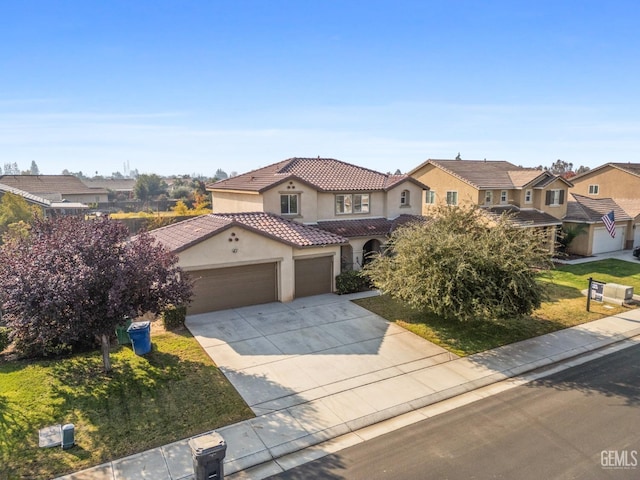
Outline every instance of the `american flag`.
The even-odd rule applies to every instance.
[[[614,212],[613,210],[609,212],[609,213],[602,216],[602,220],[607,230],[613,239],[614,237],[615,239],[615,221]]]

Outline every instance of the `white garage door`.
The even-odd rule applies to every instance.
[[[594,228],[594,236],[592,254],[596,254],[622,250],[624,247],[624,241],[626,233],[626,227],[616,226],[615,238],[612,238],[608,231],[603,227]]]

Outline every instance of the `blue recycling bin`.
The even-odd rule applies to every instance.
[[[127,332],[132,343],[134,352],[137,355],[145,355],[151,351],[150,322],[148,321],[144,321],[142,322],[134,322],[127,328]]]

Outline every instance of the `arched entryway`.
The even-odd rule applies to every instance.
[[[370,262],[373,258],[373,253],[377,253],[381,251],[381,247],[382,245],[380,241],[376,239],[371,239],[364,244],[363,249],[363,257],[362,264],[363,266]]]

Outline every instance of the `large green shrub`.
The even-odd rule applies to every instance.
[[[171,305],[162,312],[162,319],[165,329],[170,330],[174,330],[183,326],[185,321],[186,315],[186,306],[175,306]]]
[[[370,287],[370,281],[368,277],[360,271],[344,271],[336,277],[336,290],[338,294],[346,294],[359,292],[368,290]]]

